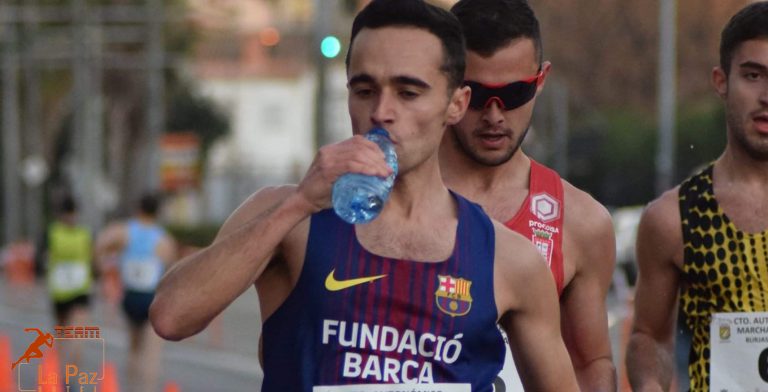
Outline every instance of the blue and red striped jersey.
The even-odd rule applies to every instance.
[[[395,391],[379,384],[434,384],[428,390],[455,391],[492,391],[492,383],[501,369],[504,358],[504,343],[496,323],[498,317],[493,293],[494,229],[490,220],[480,207],[454,194],[458,207],[458,224],[454,251],[447,260],[436,262],[421,262],[381,257],[371,253],[361,246],[355,234],[355,226],[341,221],[330,208],[312,216],[305,260],[298,282],[283,304],[263,323],[263,391]]]

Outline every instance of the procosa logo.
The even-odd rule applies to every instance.
[[[543,222],[548,222],[559,218],[560,214],[559,202],[551,196],[545,193],[541,193],[533,196],[531,199],[531,203],[530,208],[532,213]]]

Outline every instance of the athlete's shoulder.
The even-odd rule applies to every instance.
[[[660,234],[664,233],[667,238],[674,238],[674,233],[680,232],[681,223],[679,201],[679,193],[680,185],[665,192],[646,206],[641,216],[640,223],[640,227]]]
[[[646,268],[657,268],[663,266],[667,268],[671,263],[680,266],[683,259],[683,240],[678,196],[679,186],[665,192],[646,206],[641,216],[637,231],[636,249],[638,263],[641,269]]]
[[[521,308],[530,294],[536,296],[540,293],[556,293],[556,288],[548,267],[546,261],[532,242],[518,233],[511,230],[501,223],[494,220],[493,224],[495,232],[494,289],[499,314],[503,314],[507,311]]]
[[[566,216],[569,214],[578,216],[582,216],[591,220],[610,220],[610,215],[606,207],[599,202],[589,193],[576,187],[564,179],[560,179],[563,185],[565,206],[564,209]]]
[[[570,235],[577,236],[579,239],[578,243],[590,244],[594,241],[613,241],[613,227],[611,217],[608,209],[595,199],[588,193],[576,187],[565,180],[561,180],[563,184],[564,192],[564,231]]]
[[[495,238],[495,263],[500,265],[510,267],[515,275],[538,264],[547,265],[540,253],[530,240],[499,222],[495,220],[492,220]],[[507,271],[507,268],[502,269]]]

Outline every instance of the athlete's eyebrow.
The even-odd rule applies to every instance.
[[[766,65],[753,61],[746,61],[738,65],[741,68],[745,68],[752,69],[764,72],[768,72],[768,68]]]
[[[368,74],[359,74],[351,77],[348,83],[348,85],[352,86],[353,85],[363,83],[373,83],[375,82],[374,78],[370,75]]]
[[[414,77],[401,75],[402,76],[396,76],[391,79],[394,84],[407,85],[418,87],[424,89],[428,89],[432,87],[426,82],[418,78]]]
[[[411,76],[401,75],[390,78],[391,84],[401,85],[405,85],[412,86],[424,89],[430,89],[431,85],[421,79]],[[363,83],[376,84],[375,79],[371,75],[363,73],[364,74],[353,75],[349,80],[348,85],[351,86]]]

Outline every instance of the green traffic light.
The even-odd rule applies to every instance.
[[[334,58],[340,53],[341,49],[341,45],[339,40],[334,36],[326,36],[321,42],[321,47],[320,47],[322,55],[327,58]]]

